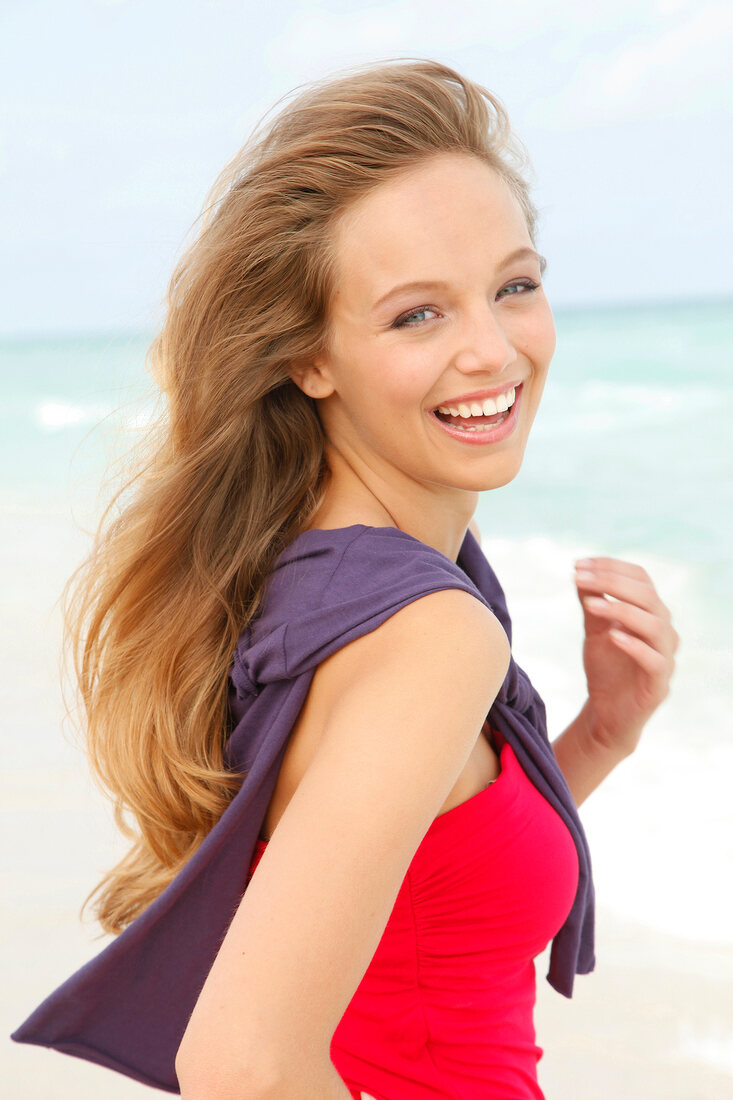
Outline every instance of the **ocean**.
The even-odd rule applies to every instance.
[[[584,704],[582,611],[573,585],[573,563],[581,556],[605,555],[640,564],[649,572],[681,636],[671,693],[648,723],[639,750],[610,776],[580,809],[591,845],[599,904],[622,917],[692,941],[733,944],[733,803],[732,799],[733,613],[733,302],[700,302],[556,311],[557,349],[521,471],[511,484],[482,496],[477,513],[485,552],[504,587],[513,621],[513,651],[546,702],[550,735],[556,737]],[[13,804],[29,831],[26,843],[7,855],[13,897],[26,913],[49,902],[49,880],[34,874],[34,860],[47,842],[40,834],[65,807],[64,789],[75,791],[76,805],[66,807],[65,841],[55,882],[63,899],[77,907],[118,844],[101,802],[78,805],[79,792],[89,792],[82,759],[62,730],[58,670],[59,616],[55,602],[68,575],[84,553],[99,510],[98,494],[107,465],[151,414],[151,384],[143,366],[150,333],[4,341],[1,345],[0,503],[8,537],[2,544],[3,622],[0,649],[4,663],[3,706],[11,735],[5,738],[6,769],[26,791],[23,777],[35,771],[36,802]],[[96,837],[93,861],[87,854],[91,836]]]

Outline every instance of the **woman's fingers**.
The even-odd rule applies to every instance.
[[[632,604],[628,604],[618,599],[611,601],[600,596],[583,596],[583,605],[594,615],[614,621],[641,638],[653,643],[659,649],[663,648],[668,641],[665,623],[656,615]]]
[[[668,652],[673,653],[676,648],[674,638],[667,623],[656,614],[645,610],[636,605],[618,600],[611,601],[597,596],[585,596],[582,600],[583,604],[591,613],[621,625],[626,630],[637,636],[661,653]]]
[[[590,593],[609,595],[636,606],[669,622],[671,617],[669,610],[659,597],[646,571],[640,566],[607,558],[593,559],[594,566],[593,570],[577,568],[576,573],[577,586]]]
[[[659,681],[667,674],[669,658],[657,649],[649,645],[641,639],[612,628],[609,633],[614,642],[643,668],[650,677],[655,678]],[[668,685],[664,695],[669,693]]]
[[[676,653],[679,643],[679,635],[672,625],[670,611],[659,596],[648,574],[640,565],[611,558],[598,558],[582,563],[592,565],[591,569],[576,568],[576,579],[582,604],[589,612],[625,629],[608,631],[615,642],[652,674],[662,672],[666,661]]]

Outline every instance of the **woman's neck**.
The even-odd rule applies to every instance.
[[[460,501],[440,503],[436,500],[430,500],[431,507],[425,507],[417,500],[381,482],[372,486],[368,481],[380,481],[367,470],[363,477],[330,443],[327,447],[330,475],[322,502],[311,516],[304,529],[336,529],[358,524],[377,527],[395,527],[432,546],[451,560],[456,561],[477,502],[478,494],[462,493]]]

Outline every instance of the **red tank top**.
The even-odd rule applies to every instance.
[[[536,1044],[533,1017],[536,991],[534,960],[564,923],[576,893],[579,867],[575,845],[563,821],[525,775],[509,744],[493,730],[500,751],[500,776],[476,795],[434,819],[414,855],[373,958],[333,1036],[330,1051],[332,1062],[355,1099],[360,1100],[361,1092],[380,1100],[542,1100],[536,1065],[543,1052]],[[251,878],[268,842],[259,838],[250,870]]]

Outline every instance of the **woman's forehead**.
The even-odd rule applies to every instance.
[[[397,284],[418,280],[437,281],[491,259],[492,252],[497,262],[516,247],[531,243],[521,208],[504,180],[491,167],[473,158],[455,156],[421,166],[377,186],[343,214],[334,237],[338,275],[338,299],[343,309],[357,303],[374,305]]]

